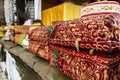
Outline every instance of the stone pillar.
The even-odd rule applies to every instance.
[[[13,8],[12,1],[13,0],[4,0],[4,12],[6,24],[9,25],[13,23],[13,13],[12,6]]]
[[[34,4],[35,14],[35,20],[41,20],[41,9],[42,5],[41,4],[41,0],[34,0]]]
[[[12,4],[13,6],[12,11],[13,9],[13,20],[15,25],[19,24],[18,23],[17,13],[16,0],[13,0]]]

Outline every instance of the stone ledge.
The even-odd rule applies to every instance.
[[[36,63],[39,59],[39,58],[25,50],[26,51],[24,51],[20,54],[17,56],[21,58],[19,59],[22,59],[29,67],[33,68],[35,61]]]
[[[18,46],[15,44],[9,41],[0,41],[4,47],[6,49],[12,54],[18,57],[26,64],[31,68],[40,76],[42,76],[40,77],[44,80],[72,80],[66,76],[58,70],[56,68],[52,67],[50,67],[49,62],[41,58],[39,58],[36,56],[32,54],[28,51],[19,46]]]
[[[18,46],[14,46],[14,47],[8,49],[8,51],[16,56],[17,56],[25,51],[24,50],[22,47]]]
[[[14,42],[0,40],[0,44],[1,42],[2,44],[5,48],[6,49],[8,50],[9,49],[17,45],[13,43]]]

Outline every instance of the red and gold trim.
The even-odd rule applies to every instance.
[[[88,4],[81,9],[81,16],[95,15],[96,13],[96,15],[99,14],[120,14],[120,6],[118,2],[112,1],[100,1],[102,2],[97,2],[89,4]]]

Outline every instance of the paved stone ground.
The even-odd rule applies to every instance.
[[[2,67],[2,65],[0,65],[0,80],[8,80],[7,77],[6,72]],[[2,63],[1,61],[0,64]]]
[[[2,56],[3,56],[1,52],[0,54],[0,80],[8,80],[6,74],[5,68],[3,67],[5,63],[5,62],[2,61]],[[0,46],[0,53],[1,51],[1,44]]]

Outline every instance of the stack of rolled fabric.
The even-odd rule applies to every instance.
[[[34,54],[47,60],[49,60],[49,51],[48,53],[49,49],[48,41],[49,39],[50,31],[52,28],[53,27],[48,27],[42,26],[38,28],[36,28],[30,31],[29,36],[29,51]]]
[[[15,25],[14,28],[16,34],[22,34],[20,33],[24,34],[28,34],[29,32],[29,30],[30,26],[20,25]]]
[[[22,43],[25,38],[26,40],[26,38],[28,35],[30,26],[19,25],[15,25],[14,28],[15,33],[14,31],[15,36],[11,38],[15,38],[15,43],[21,46],[24,44]]]
[[[16,34],[15,37],[15,43],[22,46],[22,41],[26,38],[27,34]]]
[[[51,58],[50,62],[52,66],[58,67],[58,69],[68,76],[72,78],[74,80],[119,80],[120,78],[120,74],[119,76],[120,70],[120,63],[119,65],[120,59],[120,53],[119,55],[120,47],[120,7],[119,3],[112,1],[104,1],[100,2],[97,2],[89,4],[85,6],[81,9],[81,13],[82,17],[78,19],[72,20],[65,22],[57,24],[54,26],[54,30],[51,35],[49,42],[50,42]]]
[[[79,47],[82,48],[93,49],[107,51],[118,50],[120,49],[119,45],[120,41],[120,15],[118,14],[100,14],[102,15],[98,15],[86,16],[79,18],[81,19],[72,20],[58,25],[60,26],[55,26],[55,30],[53,31],[53,35],[51,36],[50,43],[52,44],[56,44],[66,46],[71,46],[75,47],[75,42],[78,38],[79,42]]]
[[[94,55],[89,55],[87,50],[82,50],[79,52],[73,49],[62,47],[54,45],[50,45],[50,49],[52,50],[53,61],[52,62],[55,67],[56,67],[62,72],[73,79],[74,80],[119,80],[120,78],[120,55],[118,51],[115,55],[102,55],[107,53],[103,52],[94,52]]]

